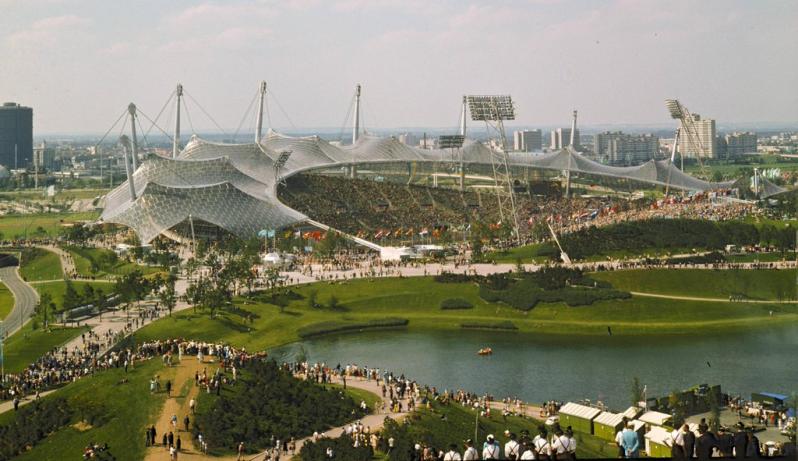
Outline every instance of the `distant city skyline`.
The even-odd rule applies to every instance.
[[[342,126],[356,83],[363,84],[363,121],[366,129],[457,126],[462,94],[510,93],[517,104],[518,119],[512,126],[538,128],[568,126],[571,109],[579,109],[580,126],[664,125],[671,123],[663,99],[678,98],[693,111],[717,121],[718,126],[765,122],[789,125],[798,122],[798,63],[791,59],[798,34],[798,1],[710,1],[694,2],[510,0],[488,2],[399,0],[283,0],[204,2],[150,0],[132,3],[67,0],[0,1],[0,55],[4,59],[0,82],[0,102],[13,101],[34,109],[34,133],[103,133],[132,100],[151,118],[157,114],[178,81],[225,130],[237,128],[261,80],[266,80],[290,122],[273,102],[270,113],[275,127],[305,128]],[[186,100],[193,121],[184,120],[184,134],[214,127],[192,99]],[[252,114],[241,127],[248,131],[255,121]]]

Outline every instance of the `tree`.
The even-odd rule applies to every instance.
[[[63,298],[63,306],[62,306],[64,310],[69,310],[76,307],[80,306],[81,299],[74,286],[71,280],[65,278],[65,292]]]
[[[52,295],[48,292],[43,292],[40,296],[39,302],[37,308],[38,312],[42,313],[43,317],[44,329],[46,330],[48,326],[48,310],[55,310],[55,304],[53,301]]]
[[[314,289],[308,293],[307,299],[308,307],[313,308],[317,308],[318,306],[317,301],[318,291]]]
[[[272,300],[276,298],[277,289],[280,279],[280,274],[279,269],[275,266],[271,266],[266,269],[265,274],[265,278],[268,291],[269,290]]]
[[[675,390],[669,394],[668,399],[668,404],[671,411],[672,420],[674,427],[680,427],[684,422],[685,415],[681,400],[679,396],[679,391]]]
[[[639,406],[639,402],[644,399],[644,395],[643,388],[638,377],[634,377],[631,384],[630,388],[630,392],[631,404],[634,406]]]
[[[166,280],[164,288],[160,291],[159,295],[159,299],[162,305],[167,308],[170,316],[174,308],[175,308],[177,299],[175,291],[175,280],[171,274]]]

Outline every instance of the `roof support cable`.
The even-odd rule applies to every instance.
[[[259,91],[256,91],[248,106],[239,123],[233,135],[233,141],[235,142],[246,119],[248,119],[253,106],[259,94]]]
[[[184,90],[184,94],[190,98],[193,103],[197,106],[204,115],[210,119],[210,120],[216,127],[225,137],[230,137],[226,132],[215,119],[211,116],[209,112],[204,109],[204,108],[191,94]]]

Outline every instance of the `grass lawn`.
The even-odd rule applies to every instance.
[[[142,266],[117,257],[112,250],[96,248],[86,248],[74,246],[69,246],[65,248],[72,256],[77,271],[80,275],[89,277],[110,278],[119,275],[124,275],[138,269],[145,275],[152,274],[158,272],[165,272],[161,268],[146,266]]]
[[[754,253],[730,255],[726,255],[727,261],[732,262],[739,263],[762,262],[767,262],[794,261],[795,259],[795,252],[786,252],[783,254],[780,252],[769,252],[767,253]]]
[[[520,436],[521,431],[525,429],[534,437],[541,422],[535,419],[510,416],[505,419],[499,410],[494,409],[490,418],[480,417],[477,421],[475,411],[456,403],[444,405],[435,402],[429,409],[421,407],[409,420],[408,433],[414,442],[421,442],[445,451],[450,443],[455,443],[462,452],[464,440],[475,437],[475,423],[478,424],[475,444],[480,452],[482,445],[488,434],[494,434],[501,442],[502,448],[505,441],[503,434],[506,429]],[[577,458],[603,458],[612,457],[615,453],[614,445],[589,434],[576,432],[577,446]]]
[[[28,281],[51,280],[56,280],[63,279],[64,276],[59,256],[55,253],[39,248],[26,248],[21,251],[20,274],[24,280]]]
[[[5,319],[8,314],[10,313],[13,308],[14,304],[14,299],[13,295],[3,283],[0,283],[0,320]]]
[[[294,288],[303,299],[294,299],[282,310],[269,302],[269,295],[262,294],[251,300],[236,299],[235,309],[219,310],[217,318],[211,319],[208,313],[189,309],[154,322],[135,333],[139,340],[180,336],[210,341],[223,341],[252,350],[262,350],[300,340],[297,330],[306,326],[326,322],[357,323],[390,317],[409,319],[408,330],[462,330],[462,323],[494,323],[498,321],[511,321],[520,333],[605,335],[609,325],[614,334],[629,335],[660,334],[702,334],[798,321],[798,306],[784,305],[665,300],[653,298],[635,297],[627,300],[600,302],[591,306],[569,307],[563,304],[541,304],[527,313],[502,304],[487,303],[478,296],[478,288],[475,284],[437,283],[431,278],[414,277],[352,281],[338,284],[320,283]],[[464,298],[475,306],[466,310],[440,310],[440,301],[449,298]],[[325,305],[333,294],[339,301],[339,306],[334,309],[328,307],[314,308],[308,306],[307,295],[313,291],[317,292],[317,303]],[[245,319],[250,313],[255,317],[251,324]]]
[[[4,343],[5,369],[7,373],[15,373],[20,371],[52,349],[62,345],[89,329],[87,328],[53,328],[49,333],[41,330],[42,320],[38,317],[25,325],[22,330],[9,337]],[[34,331],[32,327],[35,320],[40,327]]]
[[[110,452],[118,459],[133,460],[145,458],[144,429],[155,420],[161,409],[165,400],[166,392],[150,395],[148,381],[154,374],[159,374],[163,383],[167,379],[173,379],[175,369],[164,368],[158,359],[152,359],[126,373],[123,368],[109,370],[97,373],[94,377],[82,379],[65,387],[52,395],[64,396],[73,406],[88,407],[102,415],[103,423],[95,426],[73,424],[57,431],[16,459],[23,460],[68,459],[79,459],[85,446],[90,442],[109,444]],[[9,412],[0,419],[0,424],[13,416],[13,412]],[[119,383],[123,379],[128,379],[127,383]]]
[[[796,294],[796,275],[794,270],[719,270],[685,269],[676,270],[660,269],[647,269],[645,270],[634,270],[592,273],[591,277],[610,282],[614,287],[623,290],[682,296],[726,298],[732,295],[738,295],[757,300],[779,300],[794,299]]]
[[[64,295],[66,290],[66,282],[62,281],[57,282],[50,282],[33,284],[32,286],[37,290],[40,296],[44,293],[49,293],[52,297],[54,303],[59,311],[62,308]],[[82,294],[85,286],[89,285],[96,290],[101,288],[106,295],[112,292],[114,285],[113,283],[103,282],[72,281],[73,286],[78,293],[78,294]]]
[[[0,231],[7,239],[18,237],[23,238],[26,234],[30,237],[40,228],[43,233],[50,236],[57,236],[64,223],[69,223],[88,220],[94,220],[99,216],[97,212],[82,212],[78,213],[42,213],[18,215],[7,215],[0,219]]]
[[[505,251],[495,252],[486,254],[485,259],[490,261],[494,261],[502,263],[515,263],[520,258],[525,263],[545,263],[549,258],[545,256],[538,256],[538,251],[542,246],[542,244],[531,244],[513,248]]]

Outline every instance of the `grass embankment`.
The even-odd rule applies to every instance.
[[[64,249],[71,254],[78,274],[85,277],[110,278],[117,276],[125,275],[135,270],[139,270],[145,275],[152,274],[158,272],[164,272],[161,268],[142,266],[117,257],[116,253],[111,250],[96,248],[90,248],[74,246],[68,246]]]
[[[99,215],[97,212],[81,212],[79,213],[44,213],[13,215],[5,215],[0,222],[0,232],[7,238],[20,238],[31,237],[35,235],[48,236],[54,237],[58,235],[64,224],[68,224],[83,221],[95,220]]]
[[[444,450],[452,443],[456,444],[462,452],[463,440],[474,437],[476,416],[475,411],[455,403],[445,405],[435,402],[429,409],[422,407],[408,418],[407,432],[408,440],[412,443],[419,442]],[[508,430],[520,436],[521,430],[526,430],[534,437],[541,422],[535,419],[512,416],[504,418],[499,410],[493,409],[491,417],[479,417],[477,435],[475,443],[481,453],[482,445],[488,434],[493,434],[503,442],[507,440],[503,436],[504,431]],[[574,436],[577,440],[577,458],[605,458],[615,455],[614,445],[591,435],[577,432]]]
[[[37,316],[16,333],[8,338],[4,343],[4,364],[6,373],[15,373],[20,371],[49,351],[64,344],[88,330],[88,327],[70,328],[53,328],[49,331],[45,331],[41,328],[43,323],[41,317]],[[38,326],[37,330],[32,329],[35,322]]]
[[[758,300],[781,300],[796,299],[795,270],[713,270],[691,269],[670,270],[666,269],[647,269],[590,273],[592,278],[609,282],[615,287],[621,290],[679,296],[714,298],[727,298],[731,296],[741,296],[747,299]]]
[[[722,331],[726,332],[798,321],[798,306],[786,305],[664,300],[637,296],[626,300],[600,301],[590,306],[569,307],[562,303],[542,303],[526,312],[498,303],[488,303],[479,297],[477,285],[468,283],[439,283],[430,278],[415,277],[352,281],[336,284],[321,283],[293,288],[303,299],[292,299],[282,309],[269,301],[268,295],[259,295],[255,301],[236,299],[236,309],[220,310],[215,320],[206,313],[189,309],[152,323],[135,334],[141,340],[179,336],[211,341],[223,341],[252,350],[262,350],[300,340],[299,329],[331,322],[354,324],[399,317],[408,320],[408,330],[448,330],[463,331],[462,324],[491,326],[499,322],[511,321],[519,333],[606,335],[608,325],[615,335],[672,334],[704,334]],[[445,299],[455,297],[466,299],[475,307],[465,310],[443,310],[438,306]],[[310,307],[306,297],[314,291],[318,304],[324,305],[333,295],[338,299],[337,308]],[[704,283],[710,285],[713,279],[707,278]]]
[[[11,292],[4,284],[0,282],[0,320],[5,319],[11,311],[14,305],[14,298]]]
[[[39,283],[31,285],[36,289],[40,296],[45,293],[49,293],[52,297],[52,299],[56,306],[57,311],[62,310],[67,283],[66,281],[58,281],[54,282]],[[78,294],[81,295],[85,292],[85,286],[91,286],[95,291],[101,289],[107,295],[113,292],[114,284],[106,282],[89,281],[70,281]]]
[[[56,431],[30,450],[17,458],[21,460],[65,459],[79,459],[85,446],[91,442],[109,445],[110,451],[118,459],[145,459],[144,429],[156,419],[165,399],[165,392],[150,394],[148,380],[158,373],[162,382],[174,378],[175,368],[164,368],[158,359],[153,359],[125,373],[123,367],[97,373],[94,377],[82,379],[43,399],[57,396],[65,398],[83,413],[91,416],[95,424],[78,423],[79,415],[65,428]],[[16,414],[11,411],[0,415],[0,424],[6,424]],[[122,383],[122,379],[127,379],[128,383]]]
[[[39,248],[26,248],[21,251],[20,272],[21,277],[27,281],[55,280],[59,280],[64,278],[62,267],[59,256],[55,253]]]

